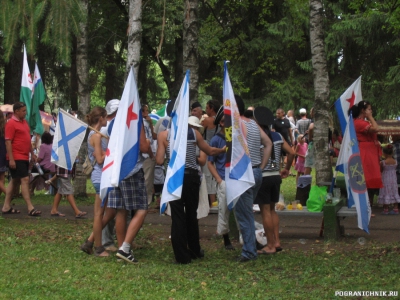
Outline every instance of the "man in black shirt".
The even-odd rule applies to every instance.
[[[276,119],[275,119],[273,124],[272,125],[273,130],[277,131],[276,132],[280,133],[287,143],[291,146],[293,145],[293,141],[292,130],[290,125],[290,121],[285,117],[285,112],[282,108],[278,108],[276,111]]]

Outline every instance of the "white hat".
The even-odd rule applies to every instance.
[[[190,116],[188,120],[188,124],[196,127],[202,128],[204,126],[200,125],[200,120],[195,116]]]
[[[307,112],[305,108],[301,108],[299,111],[300,114],[306,114]]]
[[[117,111],[119,106],[120,100],[118,99],[111,99],[107,104],[105,108],[107,112],[107,115],[110,115]]]

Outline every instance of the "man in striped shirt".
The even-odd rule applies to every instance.
[[[267,164],[271,154],[273,144],[271,140],[257,124],[255,121],[244,116],[245,108],[244,102],[240,96],[235,95],[236,100],[241,118],[247,129],[247,142],[250,153],[250,159],[252,164],[255,182],[255,185],[242,194],[234,207],[237,221],[238,221],[243,240],[242,254],[237,259],[238,262],[246,262],[257,258],[256,242],[254,221],[253,204],[262,182],[262,171]],[[261,158],[260,146],[263,145],[263,155]]]

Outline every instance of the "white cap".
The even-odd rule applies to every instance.
[[[204,126],[200,125],[200,120],[195,116],[190,116],[188,120],[188,124],[194,126],[201,128]]]
[[[305,108],[301,108],[299,111],[300,114],[306,114],[307,112]]]
[[[118,99],[111,99],[107,104],[105,108],[107,112],[107,115],[110,115],[117,111],[119,106],[120,100]]]

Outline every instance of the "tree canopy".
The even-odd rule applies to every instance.
[[[199,1],[197,20],[199,28],[198,50],[199,72],[199,101],[203,103],[212,98],[222,99],[222,66],[224,60],[229,60],[231,79],[235,92],[242,95],[248,105],[265,105],[274,110],[280,106],[286,110],[313,106],[314,94],[310,44],[309,11],[309,1],[303,0],[265,0],[222,1]],[[104,105],[107,100],[120,97],[124,85],[127,54],[128,9],[129,0],[90,0],[87,13],[82,8],[80,0],[1,0],[0,25],[0,77],[1,83],[0,102],[14,101],[10,93],[14,84],[15,94],[19,89],[20,81],[19,70],[12,68],[21,54],[21,43],[26,44],[30,62],[35,58],[40,62],[41,73],[49,96],[47,108],[70,106],[76,94],[74,83],[74,57],[80,22],[88,21],[88,63],[90,72],[89,83],[92,104]],[[323,1],[325,43],[330,89],[329,101],[331,105],[361,74],[363,98],[372,103],[377,119],[392,118],[398,116],[400,74],[399,51],[400,14],[399,1],[368,1]],[[184,6],[184,1],[142,1],[142,39],[140,64],[138,78],[141,99],[153,108],[158,108],[168,98],[176,98],[184,71],[182,65]]]

